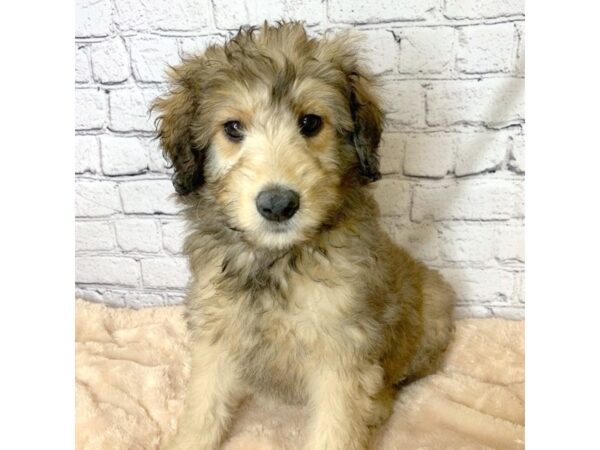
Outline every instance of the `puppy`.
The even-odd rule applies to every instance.
[[[171,90],[155,102],[159,140],[174,169],[173,181],[189,225],[184,250],[189,259],[192,276],[187,297],[187,319],[191,333],[191,373],[184,410],[177,433],[166,449],[207,450],[220,447],[238,404],[248,393],[259,392],[291,402],[307,404],[311,412],[304,446],[310,450],[365,450],[372,430],[391,414],[396,388],[402,382],[434,371],[452,334],[453,291],[437,272],[427,268],[394,244],[378,224],[378,209],[368,184],[380,178],[377,150],[384,120],[369,72],[359,63],[351,36],[345,34],[323,39],[309,38],[301,24],[292,22],[243,29],[224,45],[212,45],[203,54],[185,60],[170,72]]]

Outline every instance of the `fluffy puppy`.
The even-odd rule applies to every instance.
[[[165,448],[206,450],[218,448],[226,435],[237,405],[247,394],[259,391],[292,402],[307,403],[311,412],[304,448],[312,450],[359,450],[367,447],[371,430],[390,415],[397,385],[435,369],[452,333],[451,316],[454,292],[438,273],[417,262],[391,241],[378,224],[378,208],[367,185],[380,178],[377,150],[384,120],[370,74],[359,62],[351,38],[346,34],[320,39],[309,38],[301,24],[291,22],[243,29],[224,45],[214,45],[171,70],[171,90],[156,102],[158,131],[163,150],[174,166],[174,185],[185,208],[189,231],[185,244],[192,275],[187,298],[187,319],[191,333],[191,373],[184,410],[176,436]]]

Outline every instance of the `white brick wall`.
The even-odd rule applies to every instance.
[[[459,292],[459,315],[518,317],[523,316],[524,140],[524,0],[382,0],[374,3],[355,0],[77,0],[75,49],[76,111],[75,169],[76,177],[76,295],[118,306],[138,306],[181,303],[189,273],[180,249],[185,230],[174,201],[169,169],[153,136],[153,118],[147,110],[151,100],[166,89],[164,70],[183,55],[200,51],[212,42],[220,42],[241,25],[282,18],[305,20],[314,33],[351,27],[363,33],[365,55],[374,72],[380,76],[388,123],[381,147],[383,178],[373,188],[383,214],[382,223],[394,240],[407,248],[418,258],[443,271]]]
[[[394,29],[394,35],[399,43],[400,56],[399,72],[409,74],[440,74],[450,69],[454,64],[455,28],[447,26],[443,27],[424,27],[406,28]]]
[[[119,83],[127,80],[130,72],[129,67],[129,56],[122,38],[118,37],[114,37],[102,41],[91,47],[91,56],[92,68],[94,80],[100,83]]]
[[[141,173],[148,170],[149,164],[147,150],[140,141],[140,140],[134,137],[126,137],[106,135],[100,138],[101,144],[101,148],[102,170],[105,175],[110,176],[134,174]]]

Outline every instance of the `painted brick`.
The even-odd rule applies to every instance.
[[[522,178],[517,180],[513,180],[515,199],[515,217],[520,219],[524,218],[525,214],[525,200],[524,179]]]
[[[432,226],[418,226],[402,224],[393,218],[385,216],[382,220],[382,225],[396,244],[405,249],[414,257],[422,261],[429,261],[437,259],[439,246],[438,239],[438,231]]]
[[[88,181],[76,180],[75,187],[75,209],[77,217],[96,217],[109,216],[121,211],[121,207],[116,183],[101,181]]]
[[[106,36],[110,33],[111,21],[111,4],[110,0],[77,0],[75,3],[75,37],[99,37]]]
[[[98,173],[100,169],[99,142],[97,136],[75,136],[75,173],[79,174],[88,172],[91,173]]]
[[[471,304],[461,304],[455,308],[455,319],[470,318],[494,318],[499,317],[508,320],[524,320],[524,309],[521,307],[495,303],[484,306],[478,306]]]
[[[328,0],[328,15],[331,21],[335,22],[354,23],[374,23],[381,22],[422,20],[428,17],[430,11],[438,6],[438,2],[434,0],[407,0],[400,2],[393,0],[381,0],[377,2],[359,2],[343,0]]]
[[[134,76],[138,81],[149,82],[167,82],[166,72],[169,66],[175,66],[180,60],[178,46],[175,38],[143,36],[145,37],[137,37],[130,40],[132,64]]]
[[[132,137],[102,136],[101,141],[102,167],[103,173],[110,176],[142,173],[148,169],[148,156],[147,151],[138,138]]]
[[[494,317],[501,317],[507,320],[525,320],[525,311],[521,305],[516,306],[504,305],[500,305],[496,304],[491,307]]]
[[[447,279],[456,292],[458,302],[505,302],[509,301],[513,294],[514,288],[514,277],[512,273],[506,270],[495,269],[491,268],[487,269],[463,268],[443,268],[439,270]]]
[[[75,292],[75,299],[81,299],[92,302],[101,303],[107,304],[109,302],[105,302],[99,289],[91,289],[86,287],[82,288],[80,287],[76,287]],[[117,306],[123,306],[121,305],[115,305]]]
[[[236,8],[229,2],[218,0],[212,0],[214,5],[214,15],[217,28],[225,30],[232,30],[238,28],[243,25],[250,23],[250,13],[246,7],[240,7]]]
[[[524,79],[504,77],[500,78],[473,80],[457,80],[432,83],[427,92],[427,121],[429,125],[438,126],[449,126],[466,122],[473,123],[483,123],[493,125],[499,125],[523,120],[524,102]]]
[[[475,224],[448,224],[440,226],[440,254],[443,260],[451,262],[467,262],[480,264],[493,262],[496,254],[497,242],[496,243],[497,229],[496,225],[482,224],[477,223]]]
[[[525,29],[523,23],[517,23],[516,26],[518,41],[517,53],[516,58],[516,68],[515,68],[517,75],[524,76],[525,74]]]
[[[92,67],[95,80],[102,83],[117,83],[122,82],[128,79],[130,74],[129,61],[129,56],[122,38],[112,38],[92,45],[91,49]]]
[[[514,261],[525,262],[524,235],[524,228],[523,224],[518,226],[512,226],[500,227],[496,230],[496,234],[494,241],[497,247],[495,253],[497,258],[501,260],[510,260]]]
[[[454,309],[454,319],[475,318],[490,318],[494,317],[493,309],[488,306],[468,304],[463,303],[461,304],[457,304]]]
[[[122,295],[123,301],[126,306],[130,308],[137,309],[150,306],[161,306],[165,305],[165,300],[162,295],[158,294],[151,293],[145,292],[140,292],[140,293],[124,291],[121,295]]]
[[[398,56],[400,52],[399,46],[395,40],[393,33],[389,30],[369,30],[363,33],[364,39],[361,43],[361,52],[369,60],[369,69],[375,74],[381,74],[393,72],[397,64]]]
[[[113,284],[133,287],[138,285],[140,277],[140,271],[138,262],[132,258],[126,257],[100,256],[81,256],[76,258],[76,281],[80,283],[95,284]]]
[[[145,287],[157,287],[180,288],[185,288],[189,278],[189,270],[186,258],[180,257],[160,257],[144,259],[141,262],[143,281]]]
[[[398,133],[384,133],[381,142],[379,150],[380,154],[380,170],[382,174],[395,174],[401,172],[404,158],[406,141],[405,135]]]
[[[209,23],[209,15],[208,0],[156,0],[152,1],[142,0],[115,0],[115,20],[121,30],[126,31],[137,30],[146,31],[157,30],[180,31],[205,29]]]
[[[457,145],[455,168],[455,172],[456,176],[472,175],[486,171],[500,169],[506,157],[509,147],[509,137],[503,133],[496,132],[482,133],[462,134],[458,135],[459,141]]]
[[[91,79],[91,72],[89,55],[87,46],[77,46],[75,54],[75,79],[76,83],[88,83]]]
[[[169,162],[165,157],[163,153],[162,149],[159,144],[159,140],[152,138],[146,138],[144,139],[140,139],[141,144],[143,145],[147,152],[149,156],[149,167],[150,171],[154,172],[167,173],[172,173],[173,171]]]
[[[113,307],[124,307],[125,305],[122,296],[113,295],[112,291],[104,289],[92,288],[83,287],[83,288],[78,287],[75,291],[76,298],[81,299],[92,302],[101,303]]]
[[[324,17],[324,9],[321,0],[288,0],[284,1],[276,0],[246,0],[245,5],[241,7],[225,0],[212,0],[214,7],[214,15],[217,28],[228,30],[236,29],[243,25],[253,24],[255,25],[260,24],[265,20],[272,22],[276,20],[285,19],[292,19],[304,21],[308,25],[313,25],[323,21]]]
[[[155,29],[164,11],[164,1],[126,0],[114,0],[115,4],[115,21],[121,31],[144,30]]]
[[[522,217],[522,193],[520,187],[510,180],[493,179],[495,180],[465,180],[443,186],[417,186],[414,191],[411,213],[411,219],[418,222],[425,220],[506,220],[512,217]]]
[[[208,27],[210,14],[209,6],[210,0],[162,0],[164,5],[164,13],[158,18],[157,23],[158,29],[171,31],[200,30]]]
[[[406,181],[386,178],[378,181],[374,185],[373,194],[380,207],[381,214],[385,216],[408,216],[410,205],[410,184]]]
[[[445,72],[453,68],[454,62],[455,30],[450,27],[434,27],[418,28],[403,28],[394,30],[394,34],[400,42],[400,54],[399,71],[402,73],[417,74],[415,73],[433,74],[437,74]]]
[[[75,244],[76,251],[101,251],[112,250],[115,246],[115,237],[112,227],[109,223],[97,221],[87,222],[76,222],[75,227]]]
[[[126,219],[115,222],[116,236],[117,242],[120,248],[126,252],[144,252],[151,253],[160,251],[160,238],[158,226],[155,220],[151,219]]]
[[[212,44],[219,44],[225,41],[224,37],[219,35],[211,35],[209,36],[198,36],[182,38],[179,39],[178,42],[180,52],[180,56],[184,57],[187,56],[198,55],[205,51],[208,46]]]
[[[178,305],[182,305],[185,301],[185,295],[181,294],[168,294],[166,297],[165,301],[165,305],[169,305],[171,306]]]
[[[75,128],[78,130],[83,130],[100,129],[105,125],[107,112],[106,109],[106,97],[103,90],[96,88],[80,88],[75,90]]]
[[[521,304],[525,304],[525,278],[523,272],[519,272],[515,274],[515,288],[513,296],[513,303]]]
[[[136,309],[145,307],[162,306],[166,303],[161,294],[144,291],[140,292],[116,289],[95,288],[94,290],[84,288],[75,290],[78,298],[82,298],[91,301],[100,302],[115,307],[126,307]]]
[[[458,70],[468,74],[481,73],[508,72],[513,71],[516,49],[516,31],[513,23],[502,23],[491,25],[470,26],[459,28],[459,42],[456,61]]]
[[[523,134],[518,134],[511,137],[510,146],[510,151],[509,168],[514,171],[518,173],[525,173],[525,138]]]
[[[454,154],[456,150],[456,137],[443,133],[437,133],[435,134],[424,134],[409,136],[406,141],[406,152],[404,162],[404,174],[411,176],[441,178],[453,170],[454,160]]]
[[[420,83],[415,81],[400,80],[392,83],[390,82],[386,83],[381,91],[381,97],[383,101],[384,110],[387,111],[387,118],[391,125],[407,126],[412,127],[425,127],[425,98],[424,91]]]
[[[503,17],[514,15],[520,15],[524,14],[524,0],[504,0],[500,1],[496,0],[445,0],[445,8],[444,15],[449,18],[456,19],[473,19]]]
[[[170,180],[162,180],[155,180],[133,181],[122,182],[119,187],[124,211],[128,213],[153,214],[177,214],[181,208],[176,204],[173,185]]]
[[[109,93],[110,116],[110,129],[117,131],[154,131],[154,115],[151,115],[149,110],[152,103],[156,97],[160,95],[162,91],[156,88],[147,88],[143,89],[135,88],[126,88],[113,90]]]
[[[175,254],[181,254],[183,243],[186,233],[186,227],[184,221],[179,221],[175,222],[162,222],[162,231],[163,247],[169,252]]]

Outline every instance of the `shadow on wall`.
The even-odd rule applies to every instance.
[[[523,170],[518,164],[515,170],[513,143],[516,135],[520,140],[523,121],[523,79],[506,78],[489,80],[470,80],[468,88],[455,89],[451,86],[426,84],[427,124],[423,129],[406,131],[393,124],[382,145],[382,170],[386,177],[376,184],[374,193],[382,209],[384,226],[396,241],[429,265],[441,270],[453,285],[459,296],[457,315],[473,314],[487,316],[493,314],[490,305],[504,310],[507,316],[519,316],[515,304],[521,288],[522,266]],[[444,114],[431,112],[430,108],[445,107]]]

